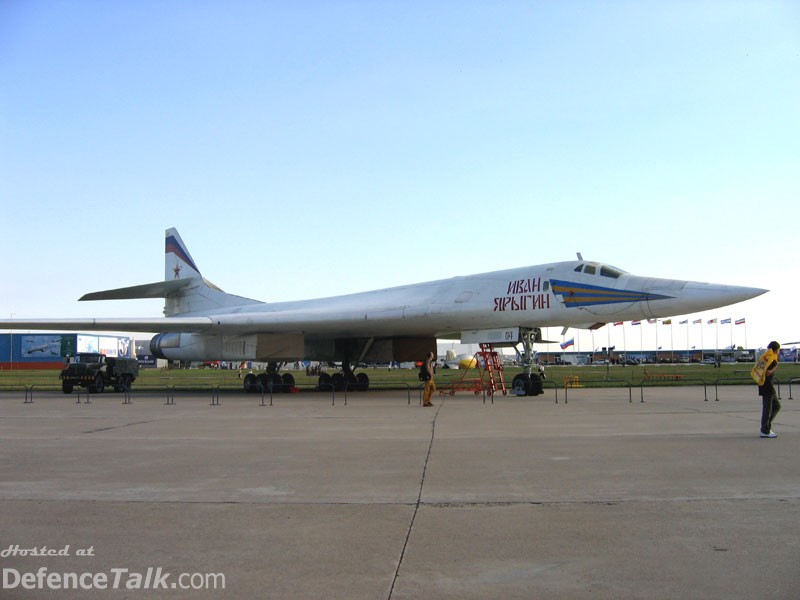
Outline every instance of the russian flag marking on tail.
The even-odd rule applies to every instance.
[[[166,231],[165,238],[165,279],[177,279],[200,276],[200,272],[184,244],[180,236],[175,228],[171,228]],[[184,264],[195,273],[181,273],[183,267],[182,263]],[[170,259],[170,255],[174,255],[178,260]]]

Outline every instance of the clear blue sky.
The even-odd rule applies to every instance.
[[[268,301],[316,297],[571,258],[578,252],[638,274],[771,288],[763,298],[701,317],[745,318],[748,346],[763,346],[770,340],[799,341],[797,245],[800,189],[800,7],[796,2],[332,2],[11,1],[0,4],[0,194],[2,210],[0,315],[8,317],[155,316],[161,313],[160,301],[77,303],[84,292],[159,280],[163,275],[163,233],[177,226],[204,275],[225,290]],[[720,344],[743,343],[744,327],[720,330]],[[581,333],[579,346],[606,345],[605,331],[597,343]],[[674,329],[675,347],[685,346],[685,329]]]

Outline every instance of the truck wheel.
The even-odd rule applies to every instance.
[[[119,393],[122,392],[130,391],[130,376],[126,375],[122,375],[114,386],[114,391]]]
[[[90,393],[102,393],[105,387],[103,378],[102,374],[98,374],[95,380],[94,385],[89,388]]]
[[[62,383],[62,392],[65,394],[71,394],[73,391],[73,384],[64,382],[66,383]]]

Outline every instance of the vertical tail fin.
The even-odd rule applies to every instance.
[[[165,235],[165,280],[186,279],[193,279],[202,277],[200,272],[187,249],[176,228],[171,228],[166,230]]]
[[[176,228],[170,228],[165,231],[165,282],[176,282],[182,280],[186,281],[186,286],[181,286],[173,293],[166,293],[164,315],[169,316],[178,316],[190,314],[202,314],[212,310],[217,310],[221,308],[257,304],[262,302],[226,293],[203,277]]]
[[[204,314],[224,308],[258,304],[262,302],[226,293],[202,276],[176,229],[172,228],[165,231],[165,279],[158,282],[86,294],[79,300],[99,300],[149,298],[165,298],[164,314],[168,317]]]

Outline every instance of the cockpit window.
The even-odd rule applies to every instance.
[[[591,275],[596,275],[599,273],[600,276],[617,279],[626,272],[622,270],[608,265],[596,263],[581,263],[573,270],[576,272],[582,272]]]
[[[613,278],[619,278],[622,274],[622,272],[612,267],[603,265],[600,271],[601,276]]]

